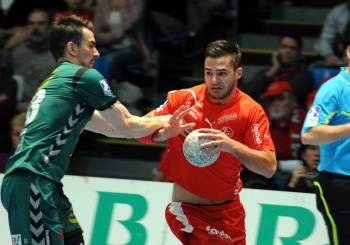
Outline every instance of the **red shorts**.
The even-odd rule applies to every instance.
[[[185,245],[209,245],[229,245],[246,245],[245,216],[245,212],[239,199],[227,203],[216,205],[196,205],[178,202],[173,202],[168,205],[165,212],[167,222],[174,235]]]

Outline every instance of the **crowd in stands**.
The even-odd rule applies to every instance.
[[[248,81],[242,81],[241,85],[241,89],[247,93],[253,98],[263,104],[266,97],[264,94],[268,86],[274,81],[287,81],[293,88],[299,105],[303,107],[305,106],[307,94],[314,88],[314,82],[313,75],[307,68],[303,61],[303,42],[301,37],[293,34],[285,34],[280,37],[277,44],[276,52],[273,53],[271,59],[271,64],[266,68],[259,71]]]
[[[214,8],[229,6],[231,1],[180,1],[112,0],[99,1],[87,0],[24,1],[15,0],[11,1],[2,1],[11,4],[1,7],[0,19],[0,163],[4,164],[7,156],[15,151],[12,135],[17,135],[24,123],[24,115],[32,97],[36,90],[55,66],[55,62],[48,48],[48,32],[51,22],[60,17],[75,14],[91,20],[95,26],[97,46],[101,56],[105,60],[108,67],[106,76],[109,80],[113,92],[120,95],[131,108],[135,107],[134,103],[142,97],[142,92],[138,88],[129,93],[137,97],[128,104],[132,96],[128,96],[126,90],[121,95],[119,88],[134,88],[128,82],[127,71],[136,65],[145,71],[152,66],[152,58],[153,46],[147,36],[146,25],[152,22],[155,34],[161,32],[165,35],[172,35],[177,32],[184,32],[187,42],[196,37],[202,38],[203,29],[210,21],[209,15]],[[302,144],[300,134],[306,113],[312,102],[319,85],[315,86],[314,75],[303,57],[303,37],[293,34],[284,34],[279,37],[275,52],[271,55],[271,64],[266,64],[266,68],[253,75],[251,79],[240,81],[239,88],[260,103],[265,110],[270,120],[272,137],[275,143],[278,162],[278,171],[272,179],[254,175],[247,170],[243,172],[242,178],[247,187],[280,190],[311,192],[310,181],[317,173],[316,169],[320,157],[318,147]],[[350,33],[350,2],[344,2],[330,10],[320,34],[317,50],[321,60],[315,65],[327,68],[331,67],[336,70],[341,66],[347,65],[348,58],[344,52]],[[159,172],[155,180],[171,181]],[[161,161],[169,161],[169,157],[164,153]],[[321,84],[336,74],[336,72],[323,80]]]

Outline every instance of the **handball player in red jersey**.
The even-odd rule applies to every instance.
[[[250,97],[237,88],[238,80],[242,77],[241,54],[238,44],[228,40],[218,40],[208,44],[205,51],[204,69],[205,83],[189,88],[169,92],[165,104],[145,115],[150,117],[171,114],[183,105],[192,109],[185,117],[186,123],[196,123],[192,130],[199,129],[203,137],[213,139],[201,146],[205,147],[214,146],[215,150],[210,153],[220,151],[220,156],[214,163],[205,167],[200,167],[190,164],[183,155],[183,143],[186,136],[190,131],[183,132],[174,137],[175,127],[161,129],[150,136],[138,139],[144,142],[158,142],[167,140],[167,149],[170,161],[166,161],[160,166],[160,170],[173,182],[173,190],[172,201],[166,208],[165,214],[169,227],[178,239],[185,245],[218,245],[223,244],[246,245],[245,213],[239,196],[242,186],[240,175],[243,166],[256,173],[269,178],[275,173],[277,164],[274,147],[269,130],[269,123],[262,107]]]

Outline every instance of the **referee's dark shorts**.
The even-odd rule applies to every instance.
[[[330,243],[332,245],[350,245],[350,176],[343,175],[322,171],[314,181],[316,191],[316,195],[317,207],[322,214],[326,223],[328,231]]]

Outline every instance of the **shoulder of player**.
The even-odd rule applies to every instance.
[[[234,96],[238,97],[239,102],[241,106],[254,107],[261,107],[261,105],[255,100],[250,96],[241,90],[237,89],[236,91],[236,95]]]
[[[197,89],[193,89],[196,87],[192,88],[186,88],[177,90],[173,90],[168,92],[168,96],[170,96],[174,97],[178,99],[182,97],[183,98],[193,98],[197,97],[198,91]]]
[[[339,74],[332,77],[320,85],[319,90],[323,91],[328,94],[330,94],[335,93],[338,89],[342,90],[350,87],[349,86],[350,81],[346,79],[348,78],[341,75],[343,74]]]
[[[83,70],[82,72],[81,78],[85,80],[85,79],[90,80],[99,81],[105,79],[101,73],[97,70],[92,68],[86,68],[85,70],[82,66]],[[77,71],[78,73],[78,70]]]

